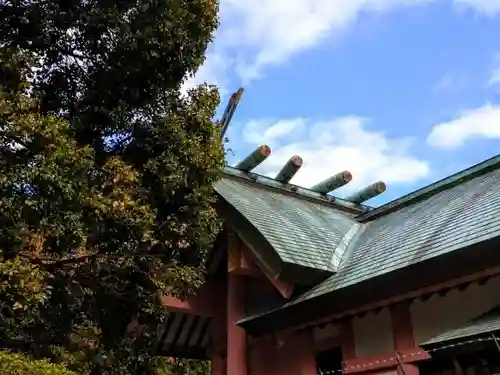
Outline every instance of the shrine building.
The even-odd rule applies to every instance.
[[[212,360],[212,375],[326,375],[330,374],[403,375],[494,375],[500,372],[500,155],[374,209],[363,203],[386,190],[383,182],[377,182],[345,199],[335,197],[335,190],[351,181],[352,175],[346,170],[308,189],[289,183],[302,164],[300,156],[293,156],[274,179],[251,172],[271,154],[268,146],[261,146],[234,167],[227,167],[215,188],[219,197],[217,207],[224,220],[224,227],[211,253],[206,282],[197,295],[183,300],[165,295],[163,300],[168,316],[166,324],[159,330],[162,340],[161,354],[166,356]]]

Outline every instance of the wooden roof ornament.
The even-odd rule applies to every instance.
[[[372,184],[359,191],[354,193],[346,198],[348,200],[354,203],[362,203],[372,198],[381,194],[386,190],[386,186],[384,182],[379,181]]]
[[[296,186],[293,187],[293,191],[300,195],[303,190],[306,196],[316,193],[331,200],[337,200],[338,198],[327,194],[349,183],[352,179],[352,174],[348,171],[343,171],[320,182],[308,189]],[[277,174],[274,178],[266,179],[266,185],[288,185],[291,180],[303,165],[303,159],[298,155],[293,155]],[[265,160],[271,155],[271,148],[266,145],[261,145],[246,157],[235,165],[233,168],[244,173],[250,173]],[[233,116],[245,90],[240,87],[237,91],[232,94],[221,119],[219,123],[221,127],[221,139],[223,139],[227,131]],[[377,182],[343,200],[358,206],[364,202],[382,193],[386,190],[386,185],[382,182]],[[254,181],[263,179],[255,176]],[[368,207],[363,207],[364,212]]]
[[[302,158],[297,155],[293,155],[287,162],[283,167],[278,173],[274,179],[277,181],[285,184],[290,182],[290,181],[302,166],[303,162]]]
[[[223,139],[226,133],[235,111],[240,101],[243,94],[244,89],[240,87],[236,92],[232,94],[227,105],[222,117],[220,121],[220,124],[222,128],[221,133],[221,139]]]
[[[320,182],[309,188],[314,191],[325,194],[329,193],[349,183],[352,179],[352,174],[348,171],[343,171]]]
[[[255,168],[259,165],[271,154],[271,150],[269,146],[265,145],[262,145],[257,148],[245,158],[238,163],[235,168],[245,172],[249,172]]]

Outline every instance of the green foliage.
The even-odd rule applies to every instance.
[[[73,125],[79,129],[78,138],[85,142],[97,141],[96,146],[105,147],[99,133],[116,131],[120,129],[128,131],[136,114],[165,112],[173,104],[169,97],[172,89],[177,89],[185,77],[195,72],[203,60],[206,48],[218,23],[217,17],[218,3],[214,0],[126,0],[118,2],[106,0],[38,1],[0,0],[0,45],[31,52],[37,58],[35,86],[41,92],[42,111],[62,112],[74,120]]]
[[[76,375],[75,373],[68,370],[62,366],[54,364],[52,364],[42,360],[31,360],[19,354],[14,354],[0,351],[0,373],[4,375]]]
[[[47,301],[50,295],[50,288],[46,283],[48,274],[41,270],[35,265],[23,261],[19,258],[5,260],[0,253],[0,296],[2,300],[0,313],[2,326],[0,329],[0,342],[5,343],[10,343],[9,347],[15,347],[22,344],[26,338],[30,337],[30,326],[36,322],[40,306]]]
[[[205,50],[217,25],[217,3],[212,0],[131,0],[119,2],[104,0],[73,0],[68,2],[0,0],[0,193],[0,342],[3,348],[28,353],[35,358],[48,358],[78,372],[89,374],[155,374],[157,362],[155,358],[159,344],[155,328],[164,321],[164,311],[158,302],[158,293],[193,294],[203,281],[206,256],[221,226],[214,209],[213,186],[225,162],[219,129],[212,121],[220,99],[216,87],[202,85],[180,96],[181,83],[203,62]]]
[[[192,360],[186,360],[170,358],[158,357],[157,375],[207,375],[211,373],[210,362],[206,361]]]

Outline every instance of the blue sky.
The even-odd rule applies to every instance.
[[[370,203],[378,205],[499,153],[500,133],[500,0],[220,0],[221,25],[211,46],[205,64],[187,86],[206,81],[220,86],[225,106],[228,96],[242,85],[246,90],[229,130],[230,164],[235,163],[260,144],[269,144],[273,153],[256,171],[273,176],[294,153],[303,157],[304,165],[292,182],[307,187],[337,172],[350,170],[354,180],[334,194],[340,196],[378,180],[387,182],[387,192]]]

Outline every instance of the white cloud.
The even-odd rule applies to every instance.
[[[469,77],[464,72],[458,71],[449,71],[443,75],[434,87],[434,91],[441,92],[445,91],[450,92],[455,92],[464,88],[469,84]]]
[[[261,76],[263,68],[283,63],[299,52],[316,46],[325,39],[339,35],[355,22],[361,12],[381,12],[404,6],[426,3],[433,0],[254,0],[220,0],[220,9],[221,25],[216,34],[215,41],[205,63],[209,67],[200,71],[199,76],[189,81],[187,86],[203,82],[220,84],[228,74],[236,74],[244,84]]]
[[[355,22],[361,12],[380,12],[390,10],[402,6],[414,5],[428,2],[428,0],[272,0],[221,0],[221,23],[222,27],[219,42],[228,46],[236,46],[240,47],[236,70],[245,81],[258,77],[264,67],[282,63],[298,52],[315,46],[327,38],[339,35]],[[248,50],[246,57],[243,50]]]
[[[194,79],[189,80],[187,86],[207,81],[219,85],[226,91],[228,76],[236,75],[243,84],[260,77],[266,68],[284,63],[298,53],[316,46],[327,40],[340,36],[354,24],[362,13],[381,13],[404,7],[415,6],[432,2],[436,0],[259,0],[220,0],[220,27],[216,34],[214,43],[211,47],[205,65]],[[491,16],[500,11],[500,0],[453,0],[457,6],[469,8],[486,15]]]
[[[267,142],[272,142],[302,129],[304,125],[304,120],[301,118],[296,118],[292,119],[284,119],[272,123],[272,125],[265,128],[262,125],[266,123],[266,121],[258,120],[251,120],[246,124],[244,134],[245,142],[256,144],[261,143],[263,139]]]
[[[492,71],[488,82],[488,86],[495,86],[500,85],[500,53],[495,55],[494,60],[494,67]]]
[[[500,0],[454,0],[456,5],[464,7],[473,9],[475,11],[490,17],[496,16],[495,15],[500,12]]]
[[[466,141],[477,138],[496,139],[500,138],[500,106],[495,106],[487,104],[482,107],[475,109],[463,112],[458,118],[451,121],[438,124],[434,126],[427,139],[428,144],[435,147],[451,149],[457,148],[463,145]]]
[[[429,167],[427,162],[411,155],[409,151],[411,139],[393,139],[382,133],[370,130],[368,119],[352,116],[317,122],[299,118],[276,121],[262,120],[250,121],[244,129],[243,139],[255,146],[256,135],[260,134],[259,143],[266,142],[272,149],[272,155],[255,171],[273,177],[292,155],[298,154],[304,159],[304,165],[291,182],[302,186],[309,187],[325,178],[344,170],[349,170],[353,175],[353,181],[345,187],[344,191],[361,188],[375,181],[382,180],[387,183],[410,183],[429,175]]]
[[[500,68],[497,68],[492,71],[490,78],[488,82],[488,86],[493,86],[500,85]]]

